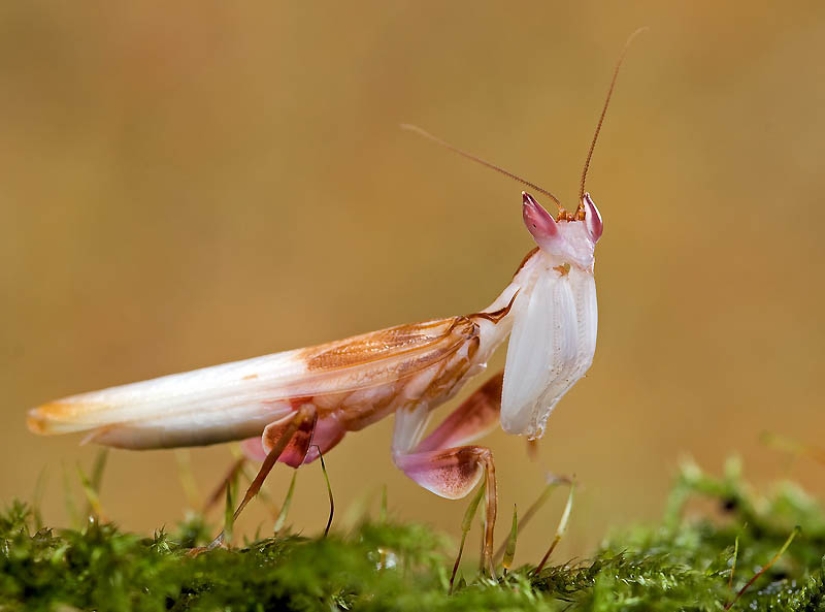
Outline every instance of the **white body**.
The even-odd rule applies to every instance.
[[[523,219],[538,246],[525,260],[511,282],[489,308],[476,314],[395,327],[309,348],[284,352],[69,397],[29,410],[28,427],[39,435],[87,431],[85,440],[116,447],[138,449],[204,445],[242,439],[245,453],[264,462],[234,515],[238,515],[258,490],[276,461],[295,467],[313,461],[339,444],[348,432],[356,431],[393,413],[396,417],[392,451],[394,463],[417,484],[449,500],[465,497],[486,474],[484,564],[492,572],[493,539],[497,508],[495,470],[491,450],[471,444],[499,421],[506,431],[536,439],[543,435],[547,418],[558,401],[589,368],[595,351],[597,320],[593,251],[602,231],[601,217],[586,193],[575,215],[560,211],[558,222],[530,196],[524,193]],[[512,331],[504,374],[492,377],[427,436],[423,436],[430,412],[448,400],[471,378],[483,370],[490,355]]]
[[[347,432],[356,431],[394,412],[398,417],[394,454],[407,453],[420,439],[429,412],[451,398],[473,376],[482,371],[494,350],[512,331],[500,399],[500,423],[507,432],[534,439],[542,436],[548,416],[558,401],[589,368],[595,351],[597,320],[593,251],[602,229],[600,214],[586,193],[576,214],[560,213],[558,222],[530,196],[524,193],[523,219],[538,246],[525,260],[510,283],[489,308],[476,314],[395,327],[309,348],[288,351],[65,398],[30,410],[28,420],[30,430],[43,434],[88,431],[86,440],[112,446],[137,449],[203,445],[255,437],[259,442],[255,448],[269,451],[289,420],[303,407],[318,419],[309,438],[319,450],[285,456],[282,460],[291,464],[310,461],[339,443]]]
[[[518,276],[522,288],[512,308],[513,325],[508,347],[501,404],[501,427],[509,433],[526,435],[530,440],[542,437],[547,419],[558,401],[589,370],[595,351],[597,327],[597,309],[595,280],[592,272],[568,265],[551,255],[540,250],[525,263]]]

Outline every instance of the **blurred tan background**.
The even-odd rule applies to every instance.
[[[820,495],[825,493],[825,466],[802,460],[789,469],[788,457],[759,443],[765,430],[815,445],[823,444],[823,223],[825,219],[825,4],[798,2],[766,9],[749,2],[341,3],[110,3],[7,0],[0,7],[0,499],[31,498],[39,474],[45,473],[43,512],[51,524],[65,524],[63,471],[75,482],[75,464],[89,468],[97,448],[78,446],[78,437],[39,439],[25,430],[24,409],[65,395],[334,339],[405,322],[476,311],[499,293],[532,243],[521,222],[521,186],[458,158],[398,128],[400,122],[413,122],[549,188],[573,206],[584,157],[615,61],[627,36],[640,25],[652,28],[630,49],[587,183],[605,218],[606,233],[597,251],[601,330],[595,364],[552,416],[537,463],[528,461],[523,440],[496,433],[487,439],[498,461],[503,535],[513,503],[524,509],[537,495],[547,471],[576,475],[584,485],[561,558],[586,553],[612,527],[657,517],[680,458],[689,455],[716,472],[730,453],[742,454],[748,474],[759,483],[790,475]],[[341,525],[386,484],[394,516],[427,521],[456,535],[466,504],[440,500],[397,473],[390,460],[391,419],[347,439],[327,457]],[[113,452],[105,477],[101,500],[110,518],[130,529],[150,530],[181,519],[187,506],[174,452]],[[314,464],[301,472],[291,521],[307,534],[322,530],[328,506],[319,468]],[[189,453],[202,497],[215,484],[232,457],[224,446]],[[536,561],[554,529],[563,500],[560,494],[524,539],[518,559]],[[281,465],[268,484],[274,497],[282,497],[291,471]],[[243,520],[246,529],[270,529],[258,503]]]

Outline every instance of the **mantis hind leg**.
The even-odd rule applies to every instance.
[[[325,454],[341,442],[347,432],[346,428],[334,414],[319,416],[312,433],[308,450],[304,450],[295,442],[291,443],[279,457],[277,461],[296,468],[303,464],[308,464],[318,459],[321,454]],[[258,436],[244,440],[241,444],[243,454],[248,458],[259,462],[263,462],[274,444],[278,441],[293,415],[284,418],[269,425],[265,430],[263,436]]]
[[[437,428],[424,439],[419,441],[427,415],[426,409],[422,409],[397,415],[393,454],[396,465],[416,483],[438,495],[450,499],[459,499],[468,495],[482,478],[486,478],[485,521],[485,534],[482,555],[483,566],[493,575],[493,539],[497,508],[497,496],[494,461],[490,448],[468,444],[492,429],[498,422],[502,381],[502,373],[493,377],[449,415]]]
[[[259,492],[265,480],[278,460],[285,452],[289,453],[290,459],[300,457],[295,467],[301,463],[307,454],[318,419],[317,411],[312,404],[304,404],[295,412],[281,420],[271,424],[265,429],[263,437],[264,447],[269,449],[255,478],[247,489],[241,502],[233,514],[235,521],[246,506]],[[211,549],[221,545],[224,539],[224,532],[220,533],[207,548]]]

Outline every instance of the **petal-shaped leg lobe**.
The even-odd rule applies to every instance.
[[[468,444],[489,432],[497,426],[500,412],[503,375],[503,371],[496,374],[469,397],[454,411],[432,432],[415,447],[417,452],[448,448]]]
[[[325,416],[318,418],[307,449],[303,454],[302,462],[306,464],[317,460],[321,453],[325,454],[341,442],[348,430],[333,416]],[[241,444],[242,451],[246,457],[260,462],[264,460],[272,446],[279,438],[289,419],[288,418],[276,422],[267,427],[263,436],[245,439]],[[298,467],[298,461],[303,451],[290,444],[278,461],[294,467]],[[268,440],[265,448],[264,437]]]
[[[414,453],[397,457],[395,463],[403,472],[418,484],[439,496],[449,499],[459,499],[465,497],[476,485],[482,477],[485,464],[493,458],[490,450],[483,447],[467,446],[448,449]]]
[[[308,404],[303,406],[312,416],[304,420],[288,440],[287,444],[278,457],[278,461],[295,468],[301,465],[306,457],[317,422],[317,413],[312,405]],[[275,448],[284,436],[288,436],[290,431],[294,424],[295,417],[292,415],[268,425],[265,429],[261,438],[263,450],[268,454]]]
[[[341,442],[347,432],[346,428],[334,417],[324,417],[319,419],[316,425],[309,448],[304,459],[305,464],[317,460],[321,454],[325,454]]]
[[[485,525],[485,532],[482,563],[493,576],[494,570],[492,560],[495,524],[497,511],[497,493],[494,463],[492,453],[488,448],[477,446],[464,446],[454,448],[395,456],[396,465],[407,475],[421,486],[445,498],[456,499],[466,496],[476,485],[482,477],[486,476]]]
[[[244,508],[259,491],[269,473],[286,449],[291,446],[296,449],[299,445],[308,445],[318,418],[316,410],[311,404],[304,404],[294,413],[288,417],[288,421],[281,427],[276,428],[280,435],[266,456],[257,475],[247,490],[242,501],[235,512],[236,520]],[[277,422],[280,426],[283,420]]]
[[[484,434],[495,424],[499,413],[502,377],[499,373],[466,400],[438,427],[422,441],[415,446],[415,437],[419,437],[428,414],[424,410],[407,413],[396,421],[393,458],[397,466],[417,484],[442,497],[453,499],[464,498],[478,483],[482,477],[486,477],[485,530],[483,564],[493,573],[492,558],[494,529],[497,511],[497,492],[494,463],[492,453],[488,448],[463,444]]]

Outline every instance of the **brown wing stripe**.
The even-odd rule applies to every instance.
[[[308,371],[345,368],[378,360],[390,354],[401,355],[408,352],[419,351],[455,336],[466,338],[472,337],[475,333],[475,324],[465,317],[452,318],[398,326],[307,349],[301,356],[304,360]],[[450,344],[456,343],[453,339]]]

